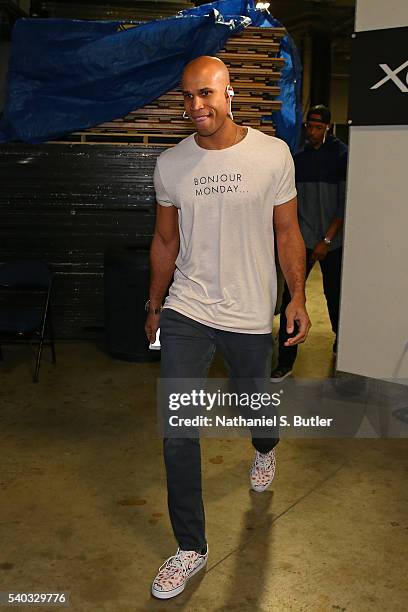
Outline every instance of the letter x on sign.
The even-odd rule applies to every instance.
[[[378,89],[391,79],[399,89],[404,93],[408,93],[408,88],[398,76],[396,75],[404,69],[408,67],[408,60],[393,71],[387,64],[379,64],[387,76],[382,79],[373,86],[372,85],[371,89]],[[407,86],[408,84],[408,72],[406,78]]]

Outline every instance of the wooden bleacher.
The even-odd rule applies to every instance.
[[[277,57],[280,41],[286,32],[284,28],[262,28],[250,27],[229,38],[224,49],[217,54],[226,64],[230,70],[231,80],[235,93],[233,104],[234,119],[239,124],[251,126],[271,135],[275,134],[271,114],[281,108],[281,102],[275,99],[279,94],[279,81],[284,59]],[[71,133],[63,139],[51,142],[78,144],[132,144],[170,147],[193,132],[195,127],[188,121],[182,118],[184,108],[181,89],[175,89],[166,93],[142,108],[137,109],[122,118],[106,122],[94,127]]]

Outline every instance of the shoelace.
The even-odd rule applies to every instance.
[[[268,453],[269,454],[264,454],[257,452],[255,462],[255,466],[264,469],[266,469],[270,467],[272,463],[272,455]]]
[[[172,570],[181,569],[187,575],[188,569],[184,562],[183,556],[185,556],[187,561],[189,556],[187,552],[186,556],[182,554],[186,552],[178,549],[176,554],[170,557],[160,566],[159,571],[160,573],[164,569],[174,569]]]

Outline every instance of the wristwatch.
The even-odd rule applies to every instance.
[[[161,313],[163,308],[162,306],[161,306],[157,308],[151,308],[150,305],[150,298],[145,304],[145,311],[151,314],[152,314],[156,315]]]
[[[325,236],[323,240],[325,244],[329,246],[330,244],[331,246],[331,242],[332,242],[330,238],[329,240],[329,238]]]

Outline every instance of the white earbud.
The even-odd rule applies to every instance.
[[[229,99],[229,113],[228,113],[231,119],[233,120],[232,105],[232,100],[235,94],[233,88],[232,89],[231,85],[227,85],[226,90],[227,95]]]

